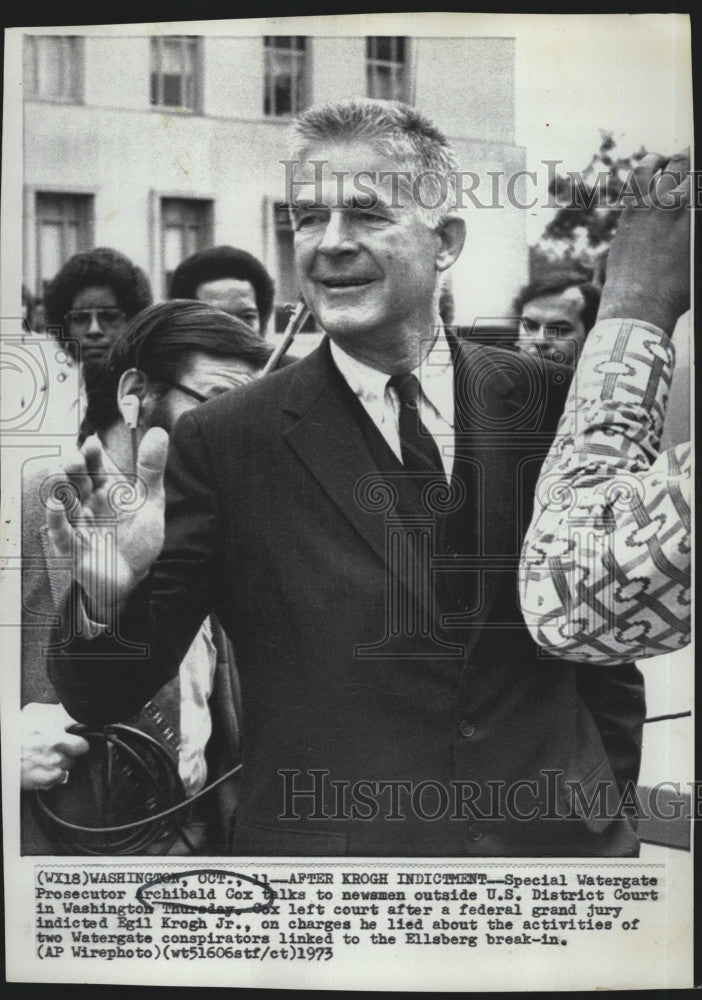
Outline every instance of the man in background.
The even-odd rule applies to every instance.
[[[518,295],[514,305],[515,315],[519,316],[519,325],[517,347],[530,353],[543,356],[571,370],[575,369],[587,336],[596,321],[601,290],[581,275],[570,273],[561,273],[551,277],[537,280],[524,287]]]
[[[172,276],[169,291],[170,299],[196,299],[228,313],[246,324],[260,337],[265,337],[267,325],[273,309],[274,293],[274,282],[264,265],[248,251],[224,245],[206,249],[187,258],[179,264]]]

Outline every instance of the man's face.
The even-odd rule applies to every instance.
[[[316,189],[313,184],[294,187],[293,210],[294,243],[299,282],[308,305],[330,337],[354,355],[372,354],[374,345],[390,351],[394,343],[401,344],[404,332],[414,330],[430,338],[434,319],[434,296],[438,273],[436,264],[441,238],[423,222],[405,184],[400,184],[393,199],[392,178],[378,182],[379,174],[399,171],[397,161],[385,156],[363,141],[311,146],[304,161],[294,168],[294,180],[314,181],[316,172],[310,160],[327,161]],[[370,199],[354,184],[354,177],[377,198],[377,204],[364,207]]]
[[[65,319],[67,336],[79,343],[81,360],[87,364],[95,364],[103,359],[112,344],[125,326],[126,318],[120,307],[113,290],[107,286],[90,286],[81,290],[74,298]]]
[[[559,293],[538,296],[525,304],[522,309],[518,345],[523,350],[546,357],[570,368],[575,368],[586,338],[586,332],[582,317],[582,313],[585,303],[581,290],[575,285]]]
[[[155,426],[162,427],[170,433],[178,418],[203,402],[229,390],[243,385],[253,380],[258,370],[248,362],[238,358],[211,355],[200,351],[193,351],[185,359],[178,377],[155,402],[151,414],[147,418],[149,427]]]
[[[261,336],[261,322],[253,286],[249,281],[237,279],[232,277],[225,277],[220,279],[201,283],[196,290],[196,298],[201,301],[229,314],[242,321],[254,331],[257,335]]]

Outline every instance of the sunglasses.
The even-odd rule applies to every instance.
[[[120,325],[125,320],[125,315],[120,308],[104,308],[69,310],[64,317],[65,321],[77,332],[86,332],[94,322],[103,330],[110,330]]]

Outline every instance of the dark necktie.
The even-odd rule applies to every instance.
[[[420,386],[415,374],[393,375],[387,383],[397,392],[400,403],[399,428],[402,462],[406,470],[413,473],[439,474],[445,479],[445,472],[437,444],[432,436],[421,421],[419,410],[419,400]]]

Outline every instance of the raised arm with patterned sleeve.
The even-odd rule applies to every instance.
[[[674,651],[690,640],[690,443],[658,454],[674,361],[674,347],[665,333],[644,323],[609,320],[599,323],[589,335],[554,444],[543,466],[536,495],[534,515],[523,548],[520,587],[522,612],[536,642],[561,656],[613,663]]]
[[[640,197],[624,209],[612,248],[596,326],[586,341],[556,437],[542,469],[536,491],[533,517],[523,545],[520,579],[520,598],[523,615],[537,643],[560,656],[603,663],[615,663],[678,650],[690,641],[691,477],[689,442],[660,455],[660,444],[674,364],[674,350],[670,336],[680,315],[689,309],[690,174],[686,153],[665,162],[648,155],[634,174]]]

